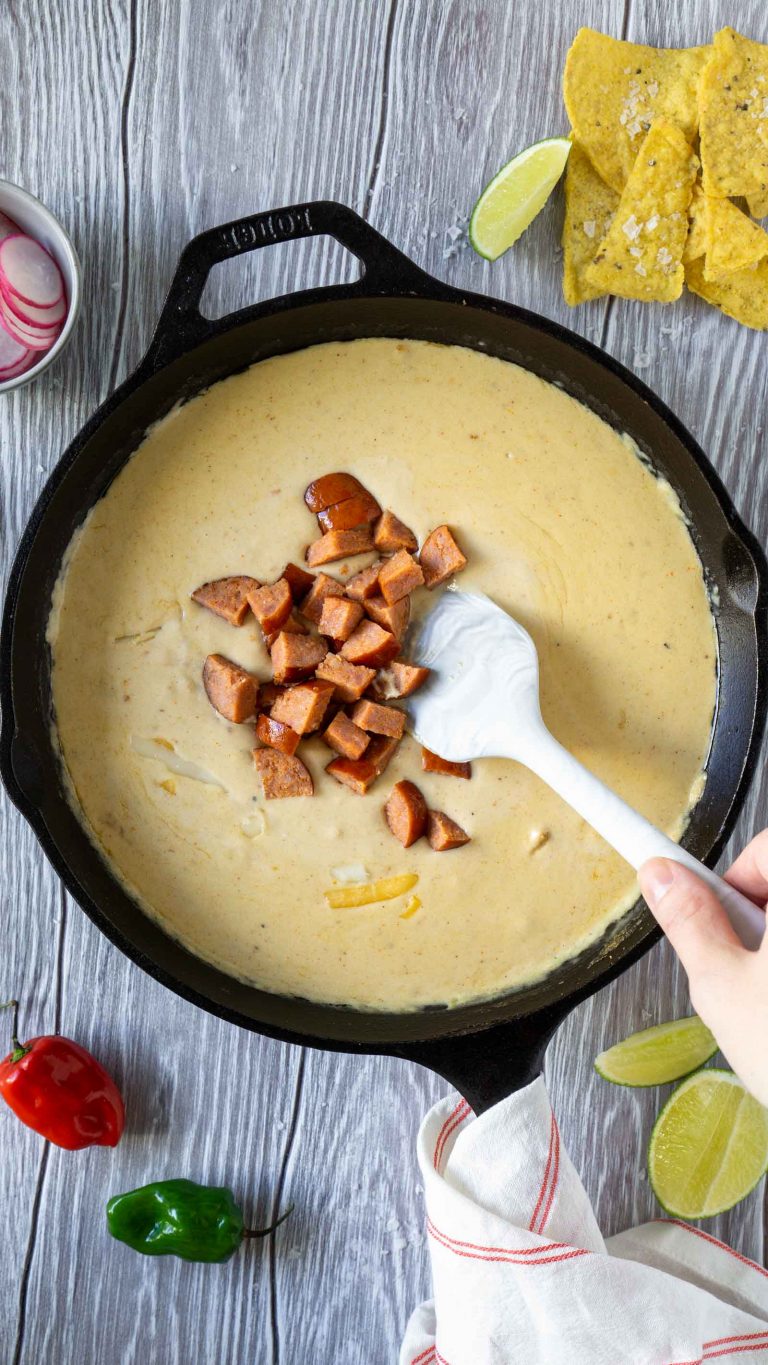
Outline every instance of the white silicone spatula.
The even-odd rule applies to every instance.
[[[765,913],[634,810],[568,752],[547,730],[540,712],[538,655],[532,638],[515,620],[484,595],[447,590],[426,619],[412,652],[417,662],[434,670],[427,684],[408,701],[413,729],[418,741],[447,760],[462,761],[491,756],[515,759],[530,768],[570,805],[636,870],[651,857],[666,857],[688,866],[714,889],[744,945],[757,949],[765,928]]]

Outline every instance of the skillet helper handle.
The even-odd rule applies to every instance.
[[[650,858],[664,857],[686,866],[710,886],[722,904],[736,933],[748,949],[757,950],[765,933],[766,915],[755,904],[658,829],[631,807],[587,769],[543,727],[537,733],[526,763],[597,831],[636,870]]]
[[[347,296],[403,295],[417,291],[427,282],[434,288],[434,281],[349,207],[332,201],[314,201],[250,215],[205,231],[192,239],[182,252],[151,343],[143,364],[152,372],[230,325],[234,315],[245,321],[259,305],[213,321],[202,317],[199,306],[209,273],[215,264],[277,243],[328,235],[358,258],[364,269],[360,279],[342,288]],[[270,300],[269,307],[275,309],[275,300]]]

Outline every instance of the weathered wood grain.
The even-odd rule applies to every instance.
[[[567,127],[558,85],[565,52],[579,23],[658,43],[701,41],[735,16],[727,0],[700,0],[686,7],[624,0],[368,0],[288,0],[280,6],[256,0],[99,0],[91,6],[10,0],[0,11],[0,99],[5,175],[39,193],[70,226],[86,267],[84,315],[67,356],[45,379],[0,401],[2,575],[48,469],[94,405],[136,364],[146,346],[181,247],[197,231],[240,214],[312,197],[339,198],[359,210],[427,269],[452,282],[519,302],[603,342],[671,404],[709,452],[742,512],[762,538],[768,534],[765,455],[766,342],[689,298],[667,309],[598,302],[574,313],[565,308],[559,286],[559,196],[513,252],[491,267],[454,238],[482,184],[519,146]],[[49,1152],[6,1111],[0,1114],[0,1207],[10,1210],[2,1250],[0,1360],[57,1365],[186,1365],[192,1361],[388,1365],[412,1305],[429,1289],[422,1202],[412,1144],[422,1112],[446,1087],[418,1068],[390,1061],[299,1052],[229,1027],[174,997],[122,958],[64,896],[20,816],[4,801],[0,808],[4,904],[0,994],[23,993],[32,1030],[60,1027],[96,1049],[126,1086],[130,1126],[118,1151]],[[595,1052],[631,1029],[688,1009],[684,978],[670,952],[660,949],[571,1017],[550,1049],[547,1073],[566,1140],[609,1233],[657,1210],[640,1170],[658,1096],[606,1087],[591,1071]],[[117,1190],[172,1173],[232,1184],[256,1222],[292,1201],[296,1210],[272,1247],[256,1244],[223,1268],[143,1260],[108,1240],[103,1230],[103,1203]],[[212,315],[295,288],[335,281],[356,268],[333,243],[318,241],[261,251],[215,271],[204,304]],[[752,1256],[763,1257],[762,1191],[712,1227]],[[768,821],[768,788],[764,777],[754,785],[734,842]],[[737,21],[745,31],[768,40],[762,0],[739,0]]]

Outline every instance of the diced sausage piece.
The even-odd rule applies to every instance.
[[[310,483],[304,492],[304,500],[310,511],[317,513],[335,504],[367,492],[363,486],[353,475],[343,472],[335,472],[324,475]]]
[[[283,753],[273,748],[266,747],[253,751],[254,762],[263,783],[264,795],[267,800],[288,798],[298,796],[311,796],[315,793],[312,777],[302,761],[297,757]]]
[[[331,761],[326,767],[325,771],[343,785],[348,787],[357,794],[365,795],[369,788],[379,775],[375,764],[368,760],[365,756],[358,760],[354,760],[343,756],[339,756]]]
[[[422,747],[421,755],[422,767],[424,771],[471,779],[471,762],[453,762],[443,759],[425,747]]]
[[[231,722],[240,723],[253,717],[258,706],[259,683],[258,679],[236,664],[219,654],[211,654],[205,659],[202,675],[204,688],[209,701],[216,711]]]
[[[248,602],[252,611],[265,633],[272,633],[279,630],[290,615],[293,607],[293,599],[289,585],[286,580],[282,579],[275,583],[262,586],[248,594]]]
[[[268,649],[271,650],[281,630],[287,633],[304,635],[308,634],[308,627],[301,619],[294,609],[283,624],[280,629],[264,634],[264,638]]]
[[[203,584],[191,594],[192,599],[226,620],[234,626],[243,626],[249,610],[248,599],[249,593],[258,589],[260,585],[258,581],[248,576],[235,576],[223,578]]]
[[[399,551],[382,565],[379,575],[379,585],[381,593],[390,605],[399,601],[425,582],[421,567],[408,551],[404,549]]]
[[[321,616],[323,604],[327,597],[345,597],[345,587],[335,579],[327,575],[320,573],[315,577],[311,588],[305,597],[301,600],[299,608],[301,615],[315,624],[319,624]]]
[[[317,678],[334,683],[337,698],[344,702],[353,702],[359,700],[375,676],[375,669],[367,667],[356,666],[338,654],[328,653],[316,669]]]
[[[288,582],[294,602],[299,603],[311,589],[314,582],[314,576],[290,561],[283,571],[281,578]]]
[[[391,833],[406,849],[421,838],[427,828],[428,812],[425,799],[416,785],[405,779],[395,785],[384,807],[385,817]]]
[[[351,601],[346,598],[328,597],[323,601],[321,617],[318,624],[318,628],[321,634],[329,637],[336,641],[346,641],[358,625],[364,614],[364,609],[361,603]]]
[[[355,664],[360,664],[378,668],[385,666],[398,654],[400,646],[398,639],[371,620],[363,620],[342,647],[341,652],[342,657]]]
[[[347,530],[370,524],[376,521],[381,512],[381,507],[371,494],[364,492],[363,493],[332,505],[317,513],[317,519],[322,531]]]
[[[290,755],[294,754],[300,741],[300,735],[286,724],[262,714],[258,718],[256,725],[256,736],[262,743],[283,753]]]
[[[410,619],[410,598],[406,596],[396,603],[389,605],[383,596],[374,596],[365,602],[365,611],[372,620],[394,635],[398,641],[402,641]]]
[[[387,736],[374,736],[366,753],[366,758],[375,765],[379,775],[385,771],[399,746],[400,739]]]
[[[383,553],[392,554],[401,549],[415,551],[418,547],[417,538],[411,529],[402,522],[389,510],[385,510],[374,527],[374,540],[376,548]]]
[[[379,594],[378,580],[382,562],[378,560],[376,563],[361,571],[350,579],[346,585],[346,595],[353,600],[363,602]]]
[[[396,696],[401,697],[409,696],[419,689],[426,681],[431,671],[428,667],[417,666],[401,661],[393,661],[389,668]]]
[[[405,723],[405,716],[404,712],[379,704],[374,701],[363,699],[357,703],[352,713],[352,721],[362,729],[380,735],[385,735],[399,739],[403,735]]]
[[[326,681],[314,679],[287,689],[285,693],[275,701],[270,714],[272,719],[289,726],[301,736],[319,729],[334,691],[333,685]]]
[[[273,671],[273,678],[276,683],[291,683],[310,676],[325,657],[328,649],[327,643],[319,638],[282,631],[278,635],[271,649],[271,656]]]
[[[259,697],[259,706],[267,710],[274,702],[286,689],[285,685],[280,685],[273,682],[266,682],[261,685]]]
[[[306,561],[310,567],[315,567],[323,564],[370,551],[374,549],[373,538],[370,526],[366,525],[357,529],[328,532],[308,547],[305,555]]]
[[[467,565],[467,559],[460,549],[447,525],[441,525],[431,532],[422,546],[419,557],[424,576],[424,582],[428,590],[438,586],[462,570]]]
[[[454,821],[443,812],[428,810],[427,837],[432,849],[436,851],[448,851],[466,844],[470,841],[470,836]]]
[[[368,734],[357,726],[344,712],[339,711],[324,732],[322,737],[325,743],[339,754],[350,759],[356,760],[362,757],[370,742]]]

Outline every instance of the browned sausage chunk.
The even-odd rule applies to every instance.
[[[428,813],[425,799],[416,785],[405,779],[395,785],[384,808],[385,816],[390,830],[394,836],[406,849],[424,835],[427,825]]]
[[[279,683],[290,683],[310,676],[325,657],[328,647],[326,642],[318,638],[282,631],[277,637],[271,649],[274,682]]]
[[[366,494],[367,490],[363,486],[353,475],[343,472],[335,472],[324,475],[310,483],[304,493],[304,500],[310,511],[317,513],[335,504],[360,494]]]
[[[400,601],[424,582],[424,576],[421,567],[408,551],[403,549],[399,551],[390,559],[385,562],[379,573],[379,582],[380,592],[390,605]]]
[[[471,762],[452,762],[442,758],[426,748],[422,747],[421,755],[422,769],[428,772],[433,772],[468,779],[472,779]]]
[[[342,647],[341,652],[342,657],[355,664],[361,664],[376,668],[383,667],[393,659],[399,651],[399,642],[395,636],[370,620],[363,620]]]
[[[357,703],[352,713],[352,721],[362,729],[376,734],[389,736],[399,739],[403,735],[405,723],[405,713],[396,709],[382,705],[374,701],[363,699]]]
[[[410,617],[410,599],[408,595],[392,605],[388,604],[383,596],[374,596],[365,602],[365,610],[370,618],[401,641],[407,629]]]
[[[300,735],[304,735],[318,729],[322,722],[335,688],[331,683],[316,679],[311,681],[298,684],[286,690],[274,703],[270,713],[271,719],[282,722]]]
[[[266,682],[261,685],[259,697],[259,705],[264,709],[268,709],[274,702],[286,689],[285,685],[280,685],[273,682]]]
[[[275,583],[263,586],[248,594],[248,603],[266,635],[279,631],[290,615],[293,608],[293,599],[288,582],[282,579]]]
[[[205,659],[202,676],[204,688],[209,701],[216,711],[231,722],[240,723],[254,717],[258,703],[259,683],[257,678],[220,654],[211,654]]]
[[[385,771],[399,746],[400,740],[394,737],[382,736],[375,736],[371,741],[365,757],[374,764],[379,775]]]
[[[428,841],[432,849],[436,851],[448,851],[454,849],[470,842],[470,836],[454,821],[443,812],[430,810],[428,814],[427,835]]]
[[[212,581],[202,585],[190,595],[195,601],[236,626],[243,626],[249,610],[248,594],[258,589],[261,584],[253,578],[245,576],[234,576]]]
[[[323,533],[334,530],[344,531],[352,529],[375,522],[381,512],[380,506],[370,493],[364,492],[328,507],[318,512],[317,519]]]
[[[385,510],[374,527],[374,540],[376,548],[386,554],[392,554],[401,549],[415,551],[418,546],[417,538],[413,532],[389,510]]]
[[[362,604],[343,598],[329,596],[324,600],[318,628],[321,634],[341,642],[346,641],[358,625],[364,614],[364,609]]]
[[[339,711],[323,734],[322,738],[326,744],[342,756],[355,760],[360,759],[370,743],[368,734],[357,726],[344,712]]]
[[[305,556],[307,564],[312,568],[334,561],[370,551],[374,548],[371,527],[367,525],[356,529],[328,532],[308,547]]]
[[[310,773],[299,758],[281,752],[273,748],[262,748],[253,751],[254,762],[262,780],[265,798],[269,800],[301,796],[313,796],[314,786]]]
[[[396,690],[396,696],[403,697],[411,695],[426,682],[431,670],[427,667],[417,666],[401,661],[395,661],[389,666],[393,685]]]
[[[424,576],[424,582],[428,590],[438,586],[462,570],[467,565],[467,560],[455,540],[448,526],[443,524],[431,532],[422,546],[419,558]]]
[[[288,582],[294,602],[298,604],[312,588],[314,581],[314,576],[290,561],[283,571],[281,578]]]
[[[325,770],[342,784],[347,786],[357,794],[364,795],[386,768],[399,744],[398,740],[376,736],[370,743],[363,757],[357,761],[342,757],[332,760]]]
[[[256,735],[262,743],[283,753],[290,755],[294,754],[300,741],[300,735],[287,725],[262,713],[258,718],[256,726]]]
[[[336,696],[343,702],[357,701],[375,677],[375,669],[354,665],[339,655],[328,653],[316,669],[316,677],[334,683]]]
[[[346,585],[346,595],[354,600],[363,602],[379,593],[378,580],[382,562],[379,561],[350,578]]]
[[[268,649],[271,650],[280,632],[281,631],[292,634],[300,634],[304,635],[308,634],[308,627],[301,619],[294,609],[279,630],[264,634],[264,639]]]
[[[316,625],[320,620],[324,601],[328,596],[344,597],[345,593],[344,586],[335,579],[320,572],[314,579],[312,587],[305,597],[301,600],[299,608],[301,614]]]

